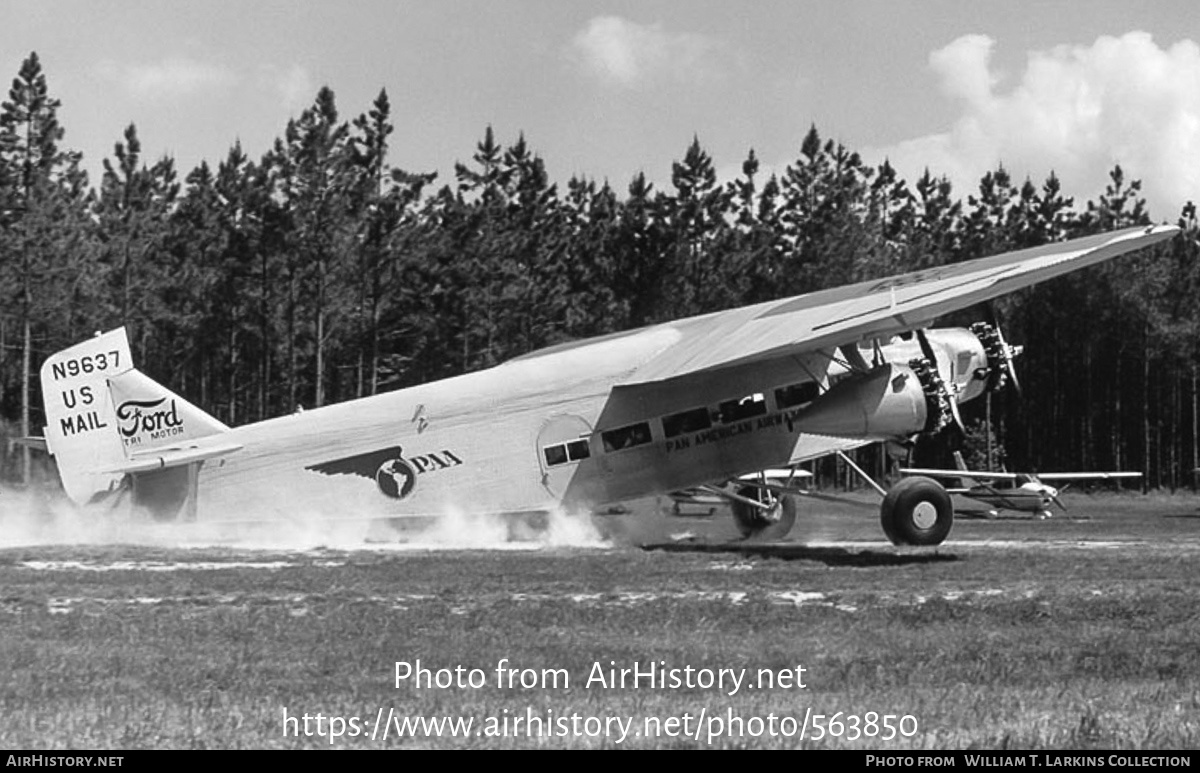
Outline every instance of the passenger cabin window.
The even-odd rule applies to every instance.
[[[589,446],[586,438],[574,441],[568,442],[566,448],[569,460],[573,462],[588,458],[590,454]]]
[[[648,422],[639,423],[625,426],[602,433],[602,440],[604,449],[609,452],[621,450],[649,443],[652,439]]]
[[[778,409],[784,409],[804,405],[814,400],[819,394],[818,384],[814,381],[809,381],[800,384],[796,384],[780,388],[775,390],[776,405]]]
[[[577,462],[590,457],[590,449],[587,439],[579,439],[543,447],[543,453],[547,466],[556,466],[572,462]]]
[[[683,434],[708,429],[713,425],[708,408],[697,408],[672,415],[663,418],[663,428],[665,437],[670,438]]]
[[[756,393],[737,400],[726,401],[719,405],[720,422],[727,424],[733,423],[765,414],[768,410],[763,393]]]

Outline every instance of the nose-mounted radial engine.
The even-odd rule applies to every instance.
[[[1007,344],[998,328],[983,322],[971,327],[916,331],[913,340],[897,340],[876,349],[876,364],[868,367],[861,355],[846,357],[860,366],[828,389],[795,418],[795,425],[801,432],[839,437],[907,443],[917,436],[951,433],[961,439],[963,432],[958,403],[1017,382],[1012,362],[1022,349]],[[881,510],[884,532],[897,544],[935,545],[943,541],[952,526],[953,508],[945,487],[928,477],[906,478],[886,493]]]
[[[1022,353],[1023,347],[1010,345],[1005,340],[999,327],[985,322],[977,322],[970,327],[971,333],[975,335],[983,346],[987,359],[987,367],[985,372],[979,374],[986,382],[988,391],[997,391],[1011,384],[1018,396],[1022,393],[1013,363],[1014,358]]]

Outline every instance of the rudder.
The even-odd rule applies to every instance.
[[[118,328],[56,353],[46,360],[40,371],[41,388],[47,423],[44,432],[47,448],[54,457],[64,489],[73,501],[82,504],[118,488],[122,474],[103,471],[116,467],[126,459],[117,431],[115,412],[108,394],[108,378],[132,370],[132,356],[124,328]]]

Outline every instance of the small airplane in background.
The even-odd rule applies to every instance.
[[[1107,480],[1141,478],[1141,472],[1106,472],[1030,473],[988,472],[969,471],[960,452],[954,452],[957,470],[914,468],[904,468],[899,471],[907,475],[919,475],[942,479],[958,479],[960,487],[948,487],[945,491],[985,503],[991,507],[988,516],[995,517],[1000,509],[1032,513],[1040,519],[1052,517],[1052,505],[1067,511],[1058,495],[1072,482],[1082,480]],[[1068,481],[1067,485],[1059,489],[1043,481]]]
[[[156,520],[221,522],[248,513],[286,523],[309,519],[434,518],[453,513],[496,515],[564,510],[590,513],[628,500],[698,487],[727,499],[742,535],[781,538],[796,519],[796,488],[743,477],[877,442],[900,442],[961,427],[957,406],[1011,383],[1013,348],[993,325],[929,329],[939,317],[1166,240],[1179,232],[1173,225],[1126,229],[784,298],[542,349],[483,371],[236,427],[226,425],[135,368],[125,328],[109,331],[49,356],[40,376],[47,421],[43,443],[54,457],[65,492],[74,502],[146,512]],[[901,480],[884,494],[879,517],[884,534],[896,544],[935,546],[948,537],[954,514],[950,496],[936,480],[921,476]]]

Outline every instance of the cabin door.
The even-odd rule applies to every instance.
[[[542,476],[542,484],[553,496],[560,497],[564,494],[581,461],[590,457],[593,451],[590,444],[592,429],[589,423],[581,417],[568,414],[558,414],[547,419],[538,434],[536,451]]]

